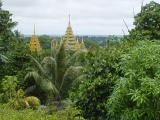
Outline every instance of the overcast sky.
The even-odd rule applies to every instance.
[[[18,26],[16,27],[21,33],[26,34],[32,34],[33,32],[33,25],[36,24],[36,33],[39,34],[45,34],[56,35],[58,34],[63,35],[66,29],[68,22],[68,15],[71,14],[71,22],[73,29],[74,33],[77,35],[111,35],[115,34],[117,35],[122,34],[122,28],[127,34],[127,30],[123,22],[123,18],[124,19],[129,27],[130,28],[132,28],[134,12],[136,13],[140,11],[142,0],[3,0],[3,8],[9,10],[13,15],[13,20],[18,22]],[[144,4],[150,2],[150,0],[144,0]],[[160,2],[160,0],[155,0],[156,2]]]

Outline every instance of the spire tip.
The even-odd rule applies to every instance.
[[[34,36],[35,34],[35,23],[34,25]]]
[[[71,15],[69,13],[69,25],[70,23],[70,19]]]

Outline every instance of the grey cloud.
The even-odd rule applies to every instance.
[[[3,4],[5,4],[9,7],[30,7],[36,5],[38,1],[36,0],[2,0]]]
[[[4,8],[10,10],[13,14],[13,19],[19,22],[19,24],[17,27],[22,33],[27,34],[31,34],[32,32],[33,24],[36,23],[37,25],[37,33],[40,34],[64,34],[64,32],[68,22],[68,14],[71,14],[72,25],[75,32],[75,34],[122,34],[122,29],[125,29],[125,31],[127,31],[122,20],[125,19],[125,20],[130,28],[133,28],[133,7],[136,14],[137,13],[141,10],[140,9],[142,0],[5,0],[4,3]],[[151,0],[145,0],[145,3],[147,3]],[[159,0],[155,1],[160,2]]]

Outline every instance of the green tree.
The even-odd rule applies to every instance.
[[[12,15],[9,11],[5,10],[2,9],[2,3],[0,0],[0,47],[4,48],[0,51],[5,53],[9,50],[12,49],[12,45],[11,42],[14,41],[13,35],[14,37],[12,30],[15,26],[16,24],[16,22],[13,22],[11,17]]]
[[[122,55],[129,51],[135,44],[133,40],[133,44],[131,41],[130,43],[126,42],[115,45],[108,48],[98,49],[95,51],[90,51],[86,57],[86,64],[84,72],[84,77],[81,78],[79,87],[73,88],[73,89],[70,94],[71,98],[74,102],[75,104],[82,112],[83,117],[87,119],[96,120],[103,120],[107,118],[107,115],[108,109],[106,105],[109,97],[112,93],[115,84],[117,79],[123,75],[119,67],[120,62]]]
[[[58,50],[56,48],[52,48],[51,51],[51,56],[45,57],[42,61],[41,63],[31,56],[30,56],[31,58],[39,69],[35,71],[31,72],[28,73],[25,78],[27,80],[31,79],[35,81],[35,83],[30,87],[26,90],[26,93],[32,92],[35,88],[35,90],[38,89],[44,92],[48,95],[56,96],[56,100],[60,101],[61,97],[65,97],[63,95],[67,92],[73,80],[76,79],[81,73],[82,67],[80,66],[74,66],[74,64],[71,65],[73,66],[67,65],[70,63],[68,59],[66,59],[66,55],[65,51],[64,46],[62,43]],[[69,76],[73,79],[71,80],[69,80],[68,76]]]
[[[137,39],[142,40],[146,39],[151,40],[155,40],[153,39],[159,40],[160,38],[160,13],[159,15],[160,11],[160,4],[153,1],[152,1],[148,4],[147,4],[141,8],[141,12],[137,14],[134,18],[135,20],[134,22],[135,28],[130,31],[130,37],[133,39]]]
[[[0,80],[6,75],[15,75],[19,72],[21,67],[17,67],[21,65],[21,66],[25,65],[21,61],[20,59],[15,59],[19,57],[19,58],[22,57],[22,52],[24,56],[24,50],[23,48],[25,47],[21,47],[21,49],[20,51],[20,46],[24,45],[23,44],[21,36],[18,31],[14,31],[13,33],[12,29],[15,27],[16,23],[17,22],[13,22],[11,16],[12,18],[12,14],[9,11],[5,10],[2,9],[2,3],[0,0],[0,53],[6,56],[7,57],[9,62],[6,64],[0,64]],[[1,55],[1,58],[3,58],[5,57]],[[21,56],[17,55],[20,54],[21,54]],[[3,60],[5,59],[0,59]],[[19,52],[18,50],[19,48]],[[14,64],[15,63],[17,64]]]
[[[1,97],[1,102],[8,102],[8,101],[13,99],[16,93],[16,89],[18,81],[17,82],[17,77],[15,76],[5,76],[2,81],[1,86],[1,92],[2,90]]]
[[[114,120],[159,120],[160,118],[159,112],[160,104],[160,100],[159,102],[160,96],[160,78],[159,80],[160,74],[160,47],[159,49],[160,44],[158,40],[158,42],[144,41],[140,41],[137,46],[134,47],[129,53],[124,55],[121,61],[121,63],[120,67],[124,76],[123,76],[118,80],[113,92],[108,101],[108,113],[109,119]]]
[[[23,36],[17,31],[14,32],[14,37],[15,41],[16,42],[12,43],[13,47],[13,49],[7,52],[5,55],[8,59],[8,62],[4,64],[0,64],[0,65],[2,69],[0,71],[0,78],[2,78],[6,75],[8,75],[12,76],[16,75],[18,79],[20,87],[24,88],[25,87],[24,82],[24,77],[25,75],[28,71],[28,67],[31,63],[29,57],[26,55],[30,52],[29,51],[23,39]]]
[[[45,35],[41,35],[40,37],[39,35],[39,40],[41,45],[42,45],[43,50],[46,49],[44,50],[49,49],[50,49],[50,43],[53,38],[51,36]]]

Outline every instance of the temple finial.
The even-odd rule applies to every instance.
[[[34,36],[35,34],[35,23],[34,25]]]
[[[39,53],[43,50],[42,49],[40,45],[40,43],[37,36],[35,34],[35,23],[34,26],[33,34],[30,41],[29,46],[31,52],[35,52]]]
[[[69,25],[70,23],[70,17],[71,17],[69,13]]]
[[[84,40],[82,35],[82,43],[84,43]]]

